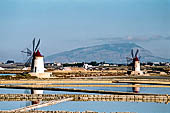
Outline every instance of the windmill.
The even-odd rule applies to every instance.
[[[25,64],[26,67],[29,67],[31,64],[31,70],[33,70],[34,65],[35,55],[38,50],[38,48],[40,44],[40,39],[39,39],[37,44],[36,45],[35,47],[35,39],[34,37],[32,44],[33,42],[33,46],[32,51],[28,48],[27,47],[26,51],[20,51],[23,53],[27,54],[27,57],[29,57]]]
[[[134,72],[136,74],[141,74],[140,65],[140,56],[138,55],[139,51],[139,49],[136,50],[135,55],[133,50],[132,48],[131,53],[131,58],[127,57],[126,56],[127,61],[127,65],[129,61],[130,62],[132,63],[132,72]]]
[[[31,76],[35,76],[39,78],[50,78],[52,76],[52,72],[44,72],[45,68],[44,67],[44,56],[42,56],[39,50],[40,40],[40,38],[36,44],[35,39],[34,37],[32,44],[32,52],[31,50],[27,48],[26,51],[21,51],[22,53],[26,53],[29,57],[25,64],[25,66],[31,66],[31,72],[27,73],[31,75]],[[39,94],[40,93],[43,91],[38,91]],[[32,92],[37,93],[36,91],[36,90]]]

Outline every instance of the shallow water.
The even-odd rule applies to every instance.
[[[68,88],[83,89],[94,90],[98,90],[113,91],[117,91],[128,92],[132,92],[132,88],[128,87],[58,87],[61,88]],[[169,94],[170,96],[170,88],[146,88],[142,87],[141,89],[140,87],[140,93],[146,93],[161,94]],[[0,94],[15,94],[30,93],[30,91],[29,90],[21,89],[14,89],[0,88]],[[75,94],[75,93],[76,92],[72,92],[56,91],[44,91],[45,94],[61,93],[62,94],[66,93],[69,94]],[[80,94],[81,93],[76,93],[76,94]]]
[[[0,101],[0,110],[11,110],[19,108],[24,107],[28,105],[29,105],[31,104],[27,104],[31,102],[21,101]]]
[[[37,109],[40,110],[50,110],[77,111],[88,111],[86,110],[101,112],[129,112],[148,113],[170,113],[170,102],[169,104],[161,103],[157,103],[133,102],[105,102],[95,101],[81,102],[69,101],[71,102],[66,102],[50,106]],[[4,102],[0,101],[0,110],[10,110],[30,105],[31,102],[14,102],[12,101],[8,102]],[[114,91],[118,91],[131,92],[132,90],[132,88],[120,87],[121,88],[109,87],[67,87],[70,88],[84,89],[95,90],[99,90]],[[166,94],[170,94],[170,88],[141,88],[140,94],[141,93],[149,93]],[[15,94],[30,93],[30,90],[18,89],[11,89],[1,88],[0,91],[1,94]],[[84,94],[82,93],[67,92],[57,91],[44,91],[44,94]]]
[[[93,102],[90,101],[86,102],[76,102],[70,101],[72,102],[68,102],[57,104],[52,106],[46,107],[37,110],[55,110],[72,111],[87,111],[87,110],[99,112],[130,112],[147,113],[170,113],[170,104],[151,103],[146,103],[128,102],[99,102],[101,101]]]
[[[0,76],[12,75],[17,75],[15,74],[0,74]]]

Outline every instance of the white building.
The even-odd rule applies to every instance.
[[[92,68],[94,66],[86,64],[85,64],[82,66],[86,69]]]
[[[0,67],[0,70],[6,70],[4,68]]]

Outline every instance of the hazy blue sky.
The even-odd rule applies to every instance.
[[[170,57],[170,0],[0,0],[0,61],[5,61],[8,59],[21,60],[22,62],[23,59],[20,51],[27,47],[31,47],[31,42],[34,37],[41,38],[41,52],[46,56],[63,51],[85,46],[94,45],[111,42],[115,43],[125,41],[134,42],[152,51],[156,55],[164,57]]]

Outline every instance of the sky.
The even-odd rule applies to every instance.
[[[0,0],[0,61],[4,62],[9,59],[17,61],[24,61],[25,57],[20,51],[32,47],[32,41],[34,37],[38,40],[40,37],[41,41],[40,50],[44,56],[52,55],[52,54],[70,50],[76,48],[102,44],[105,43],[110,43],[133,42],[153,52],[153,54],[161,57],[170,58],[170,0]]]

